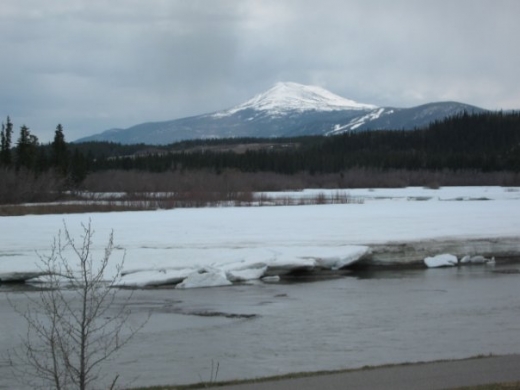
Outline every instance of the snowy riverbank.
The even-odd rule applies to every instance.
[[[101,250],[112,229],[119,249],[114,252],[113,265],[125,257],[123,284],[135,286],[180,282],[192,275],[196,280],[185,285],[225,285],[233,282],[259,279],[265,276],[281,275],[294,270],[337,269],[360,260],[368,265],[419,264],[427,257],[447,253],[460,257],[469,254],[501,258],[520,256],[520,189],[496,187],[447,187],[436,190],[420,188],[349,190],[351,196],[361,199],[360,203],[333,205],[184,209],[132,212],[9,217],[1,217],[0,274],[38,272],[36,252],[43,254],[48,253],[52,241],[65,222],[72,235],[79,235],[81,223],[91,221],[95,232],[95,250]],[[312,196],[318,189],[295,193],[273,193],[269,196]],[[201,272],[207,275],[200,281]]]

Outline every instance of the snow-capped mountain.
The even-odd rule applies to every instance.
[[[359,103],[339,96],[327,90],[317,86],[309,86],[291,82],[279,82],[266,92],[257,95],[244,103],[227,110],[213,114],[213,117],[219,118],[232,115],[242,111],[250,109],[270,115],[275,116],[282,116],[292,112],[318,111],[323,112],[347,110],[372,110],[378,107],[374,105]]]
[[[237,106],[218,112],[168,121],[144,123],[125,129],[112,129],[105,132],[80,139],[75,142],[100,141],[108,141],[126,144],[140,143],[153,144],[166,144],[190,139],[251,137],[285,137],[305,135],[332,135],[352,131],[386,129],[412,129],[427,126],[430,122],[454,115],[463,111],[472,112],[483,112],[481,108],[455,102],[432,103],[411,108],[378,107],[374,105],[361,103],[342,97],[320,87],[288,82],[276,84],[270,89]]]

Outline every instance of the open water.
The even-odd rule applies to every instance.
[[[483,354],[499,354],[520,353],[520,275],[496,273],[493,266],[470,266],[450,269],[382,270],[361,273],[324,280],[306,280],[269,284],[261,283],[218,288],[183,290],[167,289],[135,290],[132,297],[133,322],[137,324],[152,310],[152,315],[145,326],[114,360],[105,366],[110,378],[116,373],[120,375],[119,386],[126,387],[189,383],[211,380],[216,374],[218,380],[238,379],[277,375],[292,372],[328,370],[394,363],[460,358]],[[26,299],[37,292],[4,285],[0,287],[0,351],[6,351],[19,345],[25,327],[23,319],[17,315],[7,301],[7,295],[17,304],[23,306]],[[0,389],[24,388],[16,380],[4,355],[0,354]],[[131,292],[122,289],[121,298]]]

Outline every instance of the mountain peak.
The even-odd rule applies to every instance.
[[[258,111],[263,111],[271,115],[280,115],[292,111],[301,112],[313,110],[318,111],[363,110],[371,110],[377,108],[377,106],[355,102],[355,101],[341,97],[319,86],[310,86],[292,82],[278,82],[271,88],[265,92],[259,94],[244,103],[225,111],[214,114],[214,116],[219,117],[229,116],[243,110],[250,109]]]

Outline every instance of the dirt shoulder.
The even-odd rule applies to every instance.
[[[281,379],[233,385],[219,386],[218,389],[227,390],[312,390],[316,389],[325,390],[341,389],[356,390],[433,390],[451,389],[466,386],[474,386],[495,383],[520,381],[520,355],[507,355],[461,360],[389,366],[319,375],[305,376],[287,379]]]

